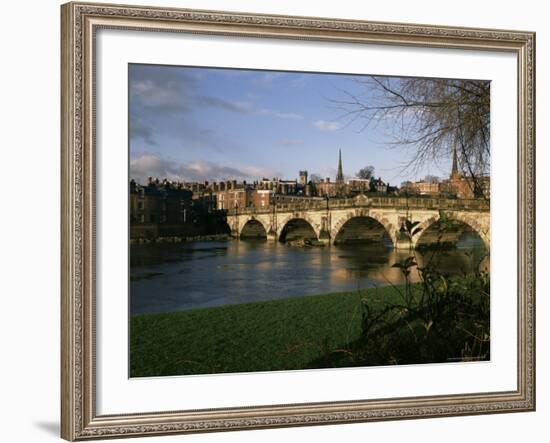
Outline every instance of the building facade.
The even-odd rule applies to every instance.
[[[224,214],[216,209],[214,196],[207,188],[198,184],[194,185],[195,192],[185,187],[184,183],[176,183],[164,180],[149,178],[147,185],[141,185],[131,180],[129,184],[129,203],[130,237],[151,239],[161,237],[189,236],[211,234],[226,231],[224,224]]]
[[[450,176],[448,179],[440,181],[427,181],[407,182],[402,186],[401,193],[405,192],[417,195],[435,196],[439,195],[447,197],[452,197],[461,199],[490,198],[490,177],[485,175],[475,177],[467,176],[459,170],[456,149],[453,152],[453,158]]]

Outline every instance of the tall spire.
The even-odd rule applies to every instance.
[[[336,182],[343,183],[344,181],[343,171],[342,166],[341,149],[339,149],[339,153],[338,170],[336,177]]]
[[[458,174],[458,165],[456,148],[455,146],[453,149],[453,157],[451,174],[451,178],[453,178],[457,176]]]

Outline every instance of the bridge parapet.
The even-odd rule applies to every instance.
[[[296,203],[289,203],[277,204],[264,208],[257,208],[253,207],[230,209],[227,210],[227,215],[262,214],[268,214],[278,212],[319,211],[328,211],[340,209],[357,208],[389,208],[399,210],[435,210],[468,211],[488,212],[490,207],[490,201],[483,199],[458,199],[438,198],[416,197],[397,197],[389,196],[385,197],[377,196],[370,197],[364,196],[359,196],[360,198],[348,198],[321,200],[317,199],[311,200],[304,198],[304,201]]]

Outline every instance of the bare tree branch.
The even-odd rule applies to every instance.
[[[338,100],[330,100],[342,113],[341,118],[350,126],[362,120],[360,131],[383,124],[387,127],[394,140],[388,144],[394,146],[411,147],[414,153],[411,160],[405,165],[405,169],[418,169],[430,162],[448,160],[455,150],[459,158],[459,164],[465,174],[473,178],[476,196],[480,187],[478,178],[489,172],[490,166],[490,85],[488,81],[472,80],[406,78],[371,76],[355,80],[366,93],[361,95],[350,91],[340,91],[345,98]]]

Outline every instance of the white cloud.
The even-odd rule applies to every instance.
[[[259,115],[268,116],[277,118],[282,119],[292,119],[299,120],[303,119],[303,118],[302,114],[281,112],[269,109],[261,109],[257,111],[258,116]]]
[[[129,82],[131,99],[132,106],[139,104],[156,114],[160,113],[188,112],[190,109],[188,97],[196,84],[196,78],[185,73],[178,72],[173,69],[154,69],[145,66],[137,65],[131,67]]]
[[[336,122],[327,121],[325,120],[318,120],[313,123],[313,124],[316,128],[322,131],[327,132],[332,132],[337,130],[340,129],[340,124]]]
[[[150,126],[146,125],[141,118],[136,117],[132,116],[130,120],[130,138],[140,138],[144,140],[147,144],[152,145],[158,145],[153,135],[153,131]]]
[[[246,165],[238,167],[227,166],[214,162],[203,160],[196,160],[185,163],[167,160],[157,155],[145,153],[138,156],[130,161],[130,177],[142,184],[146,183],[148,177],[157,177],[161,179],[166,178],[170,180],[187,181],[202,181],[206,180],[213,181],[233,179],[252,181],[264,177],[270,177],[282,175],[271,169],[250,165]]]
[[[210,96],[196,96],[192,98],[194,104],[203,105],[231,112],[235,112],[244,114],[248,114],[250,110],[250,104],[246,102],[241,102],[226,100],[218,97]]]

